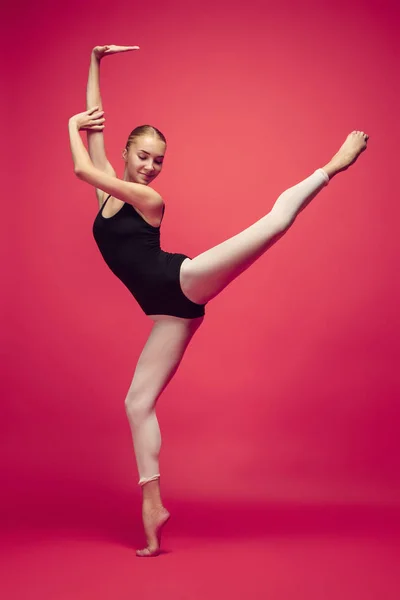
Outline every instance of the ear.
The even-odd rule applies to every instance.
[[[125,148],[122,153],[122,158],[123,158],[125,162],[127,162],[128,152],[126,148]]]

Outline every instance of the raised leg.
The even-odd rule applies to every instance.
[[[252,225],[238,234],[192,259],[184,261],[181,270],[181,284],[182,290],[189,299],[199,304],[206,303],[216,296],[239,275],[248,268],[274,244],[283,236],[293,222],[298,213],[329,181],[328,177],[321,169],[297,185],[285,191],[278,199],[270,212]]]
[[[176,372],[190,341],[203,319],[186,320],[170,318],[156,322],[138,360],[132,382],[125,401],[126,410],[132,434],[133,442],[143,496],[142,514],[147,543],[147,547],[137,551],[137,556],[156,556],[159,552],[162,528],[169,518],[169,514],[162,504],[160,489],[159,455],[161,446],[161,434],[155,410],[157,400]]]
[[[206,303],[216,296],[240,274],[252,264],[283,236],[293,223],[296,217],[327,184],[330,179],[353,164],[358,156],[366,147],[368,136],[362,132],[357,131],[350,134],[338,152],[333,158],[323,169],[319,169],[303,181],[287,190],[278,198],[270,212],[255,223],[240,233],[192,259],[186,259],[183,263],[181,269],[181,284],[182,290],[189,299],[196,303]]]

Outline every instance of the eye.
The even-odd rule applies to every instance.
[[[146,160],[148,157],[147,156],[139,155],[138,156],[140,160]],[[155,164],[162,165],[163,161],[164,160],[158,160],[154,162],[157,163]]]

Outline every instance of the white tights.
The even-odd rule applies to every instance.
[[[323,169],[319,168],[309,177],[292,187],[283,192],[279,197],[272,208],[271,213],[281,215],[288,227],[294,221],[296,217],[329,182],[329,177]]]

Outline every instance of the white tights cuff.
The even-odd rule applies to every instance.
[[[328,175],[324,170],[325,169],[320,168],[315,172],[320,172],[323,177],[325,181],[325,185],[327,185],[328,184],[330,179]]]
[[[151,481],[153,481],[160,478],[160,474],[157,474],[147,478],[141,478],[138,483],[138,485],[142,486],[147,483]]]

